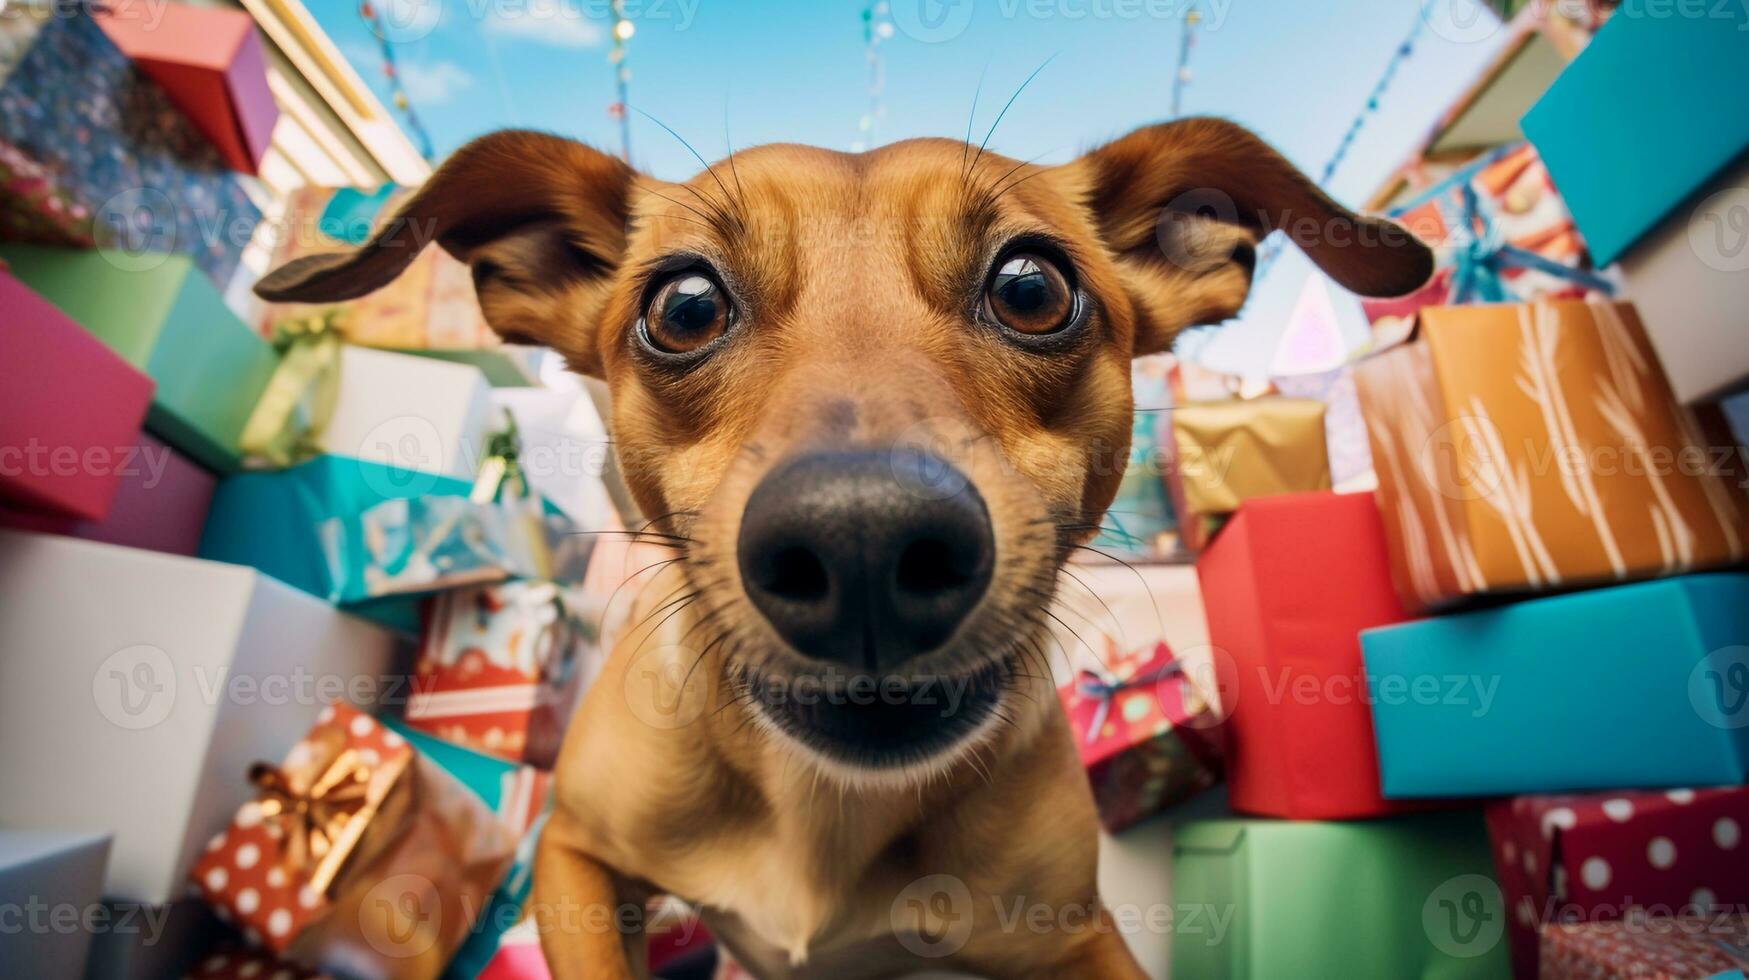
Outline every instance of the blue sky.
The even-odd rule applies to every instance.
[[[991,140],[992,149],[1016,158],[1060,163],[1090,145],[1167,116],[1187,0],[892,0],[893,37],[879,46],[886,74],[876,143],[916,136],[963,136],[980,74],[986,76],[973,138],[981,138],[1003,102],[1040,63],[1053,59],[1014,104]],[[1423,24],[1416,47],[1327,189],[1352,205],[1367,196],[1504,39],[1474,0],[1435,0],[1424,20],[1412,0],[1195,0],[1201,14],[1183,111],[1228,116],[1255,129],[1312,174],[1322,168],[1395,50],[1419,19]],[[851,149],[870,96],[859,0],[625,0],[637,27],[629,45],[630,103],[667,123],[713,161],[725,151],[725,122],[737,147],[782,140]],[[376,0],[390,26],[406,86],[440,153],[502,125],[543,128],[617,150],[618,127],[606,110],[614,99],[606,0]],[[1216,367],[1250,370],[1264,363],[1309,266],[1294,252],[1284,257],[1242,316],[1198,355]],[[319,21],[387,101],[380,56],[352,0],[307,0]],[[631,129],[633,162],[663,178],[685,178],[700,168],[679,142],[634,112]]]

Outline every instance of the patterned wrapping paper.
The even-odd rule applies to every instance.
[[[1518,143],[1483,155],[1389,215],[1435,249],[1437,271],[1428,283],[1408,296],[1362,300],[1362,308],[1373,322],[1409,317],[1426,306],[1584,297],[1590,292],[1609,293],[1609,284],[1592,273],[1584,242],[1533,146]]]
[[[408,350],[429,349],[488,349],[501,343],[485,321],[476,299],[469,268],[436,246],[427,248],[392,282],[367,295],[343,304],[349,342],[369,346]],[[342,251],[360,245],[378,225],[396,212],[412,194],[412,189],[387,185],[374,189],[305,187],[291,193],[275,236],[276,246],[271,264],[276,267],[301,256]],[[326,308],[293,303],[263,304],[256,328],[270,337],[279,321],[309,316]]]
[[[520,580],[441,593],[431,601],[415,670],[414,693],[407,706],[407,723],[441,738],[507,759],[550,769],[555,761],[565,728],[579,697],[602,665],[596,632],[588,626],[576,596],[553,583]]]
[[[1220,774],[1219,717],[1216,709],[1185,673],[1164,640],[1123,656],[1108,642],[1109,677],[1089,670],[1058,691],[1092,787],[1102,825],[1113,833],[1217,783]]]
[[[1598,923],[1555,923],[1544,927],[1540,942],[1540,976],[1545,980],[1740,980],[1749,966],[1749,914],[1741,913],[1663,918],[1638,916],[1622,921]]]
[[[242,930],[245,940],[287,960],[312,969],[389,978],[427,978],[437,975],[470,933],[473,921],[510,867],[515,847],[513,836],[478,796],[413,749],[401,736],[345,704],[326,708],[307,737],[291,748],[281,766],[258,765],[250,777],[262,790],[261,798],[244,806],[189,873],[198,894]]]
[[[94,235],[99,245],[131,252],[171,252],[191,255],[205,275],[223,290],[262,217],[242,185],[215,149],[149,78],[110,41],[87,13],[52,17],[49,6],[12,6],[0,20],[0,137],[49,170],[60,189],[94,207]]]
[[[87,201],[61,184],[51,170],[10,143],[0,140],[0,239],[58,246],[88,248],[97,246],[92,226],[94,208]]]
[[[1696,416],[1676,403],[1631,305],[1561,301],[1530,304],[1429,308],[1419,313],[1419,339],[1359,362],[1355,375],[1378,469],[1380,497],[1398,590],[1410,607],[1426,611],[1468,596],[1550,590],[1675,574],[1742,560],[1749,537],[1749,509],[1740,490],[1725,477],[1734,448],[1710,444]]]
[[[1314,399],[1269,397],[1180,404],[1171,410],[1169,445],[1173,454],[1167,482],[1179,520],[1181,541],[1187,550],[1202,550],[1227,518],[1246,499],[1284,494],[1328,490],[1332,485],[1325,429],[1325,406]]]
[[[1708,913],[1749,903],[1749,841],[1743,838],[1749,823],[1749,788],[1733,788],[1570,795],[1523,796],[1490,804],[1486,813],[1496,872],[1504,897],[1515,970],[1522,980],[1537,976],[1538,931],[1553,922],[1621,920],[1632,907],[1664,915]],[[1560,976],[1592,976],[1582,972]]]

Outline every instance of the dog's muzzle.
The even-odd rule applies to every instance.
[[[975,727],[994,706],[1003,681],[1002,667],[970,658],[931,656],[946,648],[989,589],[995,560],[994,533],[984,499],[961,472],[937,456],[911,449],[812,452],[779,464],[755,487],[746,505],[738,545],[739,570],[748,596],[777,633],[804,661],[804,668],[785,678],[783,692],[773,693],[770,674],[754,680],[754,694],[778,724],[822,748],[865,761],[927,752],[934,743],[950,743]]]

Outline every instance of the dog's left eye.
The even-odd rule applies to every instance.
[[[1022,334],[1039,335],[1052,333],[1063,328],[1071,319],[1075,306],[1074,294],[1064,273],[1051,259],[1033,252],[1014,252],[999,261],[986,289],[985,302],[989,315],[1004,326]]]
[[[644,333],[650,344],[664,354],[688,354],[699,350],[724,334],[729,325],[732,310],[722,287],[712,278],[701,271],[685,271],[672,276],[652,294],[643,318]]]

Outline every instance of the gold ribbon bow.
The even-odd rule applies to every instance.
[[[339,394],[339,372],[345,333],[341,309],[331,309],[315,315],[277,322],[272,343],[282,358],[244,427],[239,446],[252,463],[281,468],[320,453],[319,439],[331,419]]]
[[[275,829],[282,844],[282,860],[289,873],[305,878],[316,894],[323,894],[355,844],[377,803],[372,797],[374,769],[362,761],[357,750],[348,747],[328,754],[313,774],[262,763],[252,765],[248,779],[262,792],[259,801],[264,821]]]

